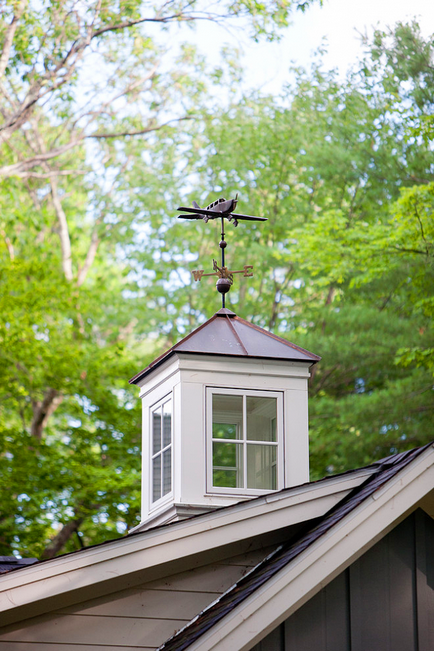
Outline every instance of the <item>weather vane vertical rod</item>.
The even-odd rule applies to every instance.
[[[224,223],[224,218],[222,215],[221,220],[221,240],[219,245],[221,249],[221,262],[222,270],[225,266],[225,250],[226,244],[225,240]],[[225,308],[225,293],[221,293],[222,303],[222,308]]]

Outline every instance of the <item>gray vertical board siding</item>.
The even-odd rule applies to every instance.
[[[417,614],[419,651],[432,651],[434,647],[434,521],[422,511],[418,510],[415,514],[415,554],[417,567],[416,576]]]
[[[351,637],[351,651],[417,651],[416,641],[414,577],[415,573],[414,550],[414,517],[410,517],[374,546],[350,567]]]
[[[349,647],[349,620],[348,597],[348,583],[345,571],[316,595],[296,613],[285,621],[285,642],[284,651],[347,651]]]
[[[415,581],[416,575],[415,542],[414,531],[414,513],[392,531],[384,540],[387,544],[389,581],[389,592],[387,596],[390,610],[390,651],[409,651],[413,649],[417,650],[417,611]]]
[[[390,651],[389,638],[390,631],[389,610],[387,595],[389,587],[389,574],[387,566],[387,552],[385,543],[383,539],[350,567],[351,641],[351,651]],[[405,651],[413,651],[412,648]]]
[[[269,634],[260,642],[253,647],[251,651],[284,651],[284,625],[282,624],[276,628]]]
[[[434,651],[434,522],[426,513],[419,509],[400,524],[283,623],[284,641],[280,644],[278,632],[282,630],[282,625],[265,638],[251,651]]]
[[[326,646],[326,651],[347,651],[350,647],[350,619],[349,596],[349,572],[345,571],[324,588],[325,596]]]
[[[288,649],[300,651],[312,651],[313,648],[317,651],[324,651],[326,642],[324,619],[324,592],[323,590],[312,598],[297,612],[295,616],[288,618],[285,622],[285,643],[284,650]]]

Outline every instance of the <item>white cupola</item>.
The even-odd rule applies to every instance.
[[[140,387],[143,410],[142,463],[142,503],[141,524],[134,530],[141,530],[306,482],[309,478],[308,423],[308,400],[307,395],[309,368],[321,358],[240,318],[228,309],[220,309],[214,316],[183,339],[129,381]]]

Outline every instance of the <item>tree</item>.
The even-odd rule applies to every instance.
[[[188,43],[168,65],[165,48],[149,31],[153,25],[162,29],[206,19],[221,22],[243,18],[255,37],[274,38],[296,4],[286,1],[219,3],[219,14],[202,2],[167,2],[152,7],[134,0],[115,4],[98,0],[84,5],[68,0],[45,3],[1,1],[0,68],[0,240],[1,440],[0,478],[4,496],[0,518],[1,553],[17,552],[45,557],[118,534],[135,524],[139,515],[140,473],[140,412],[136,397],[124,381],[149,360],[155,347],[153,333],[164,331],[173,316],[162,309],[167,286],[158,282],[144,289],[141,277],[157,277],[154,246],[146,257],[147,271],[135,254],[149,233],[153,239],[166,225],[164,192],[174,186],[168,170],[160,180],[149,162],[162,154],[162,144],[172,142],[175,163],[187,136],[174,129],[198,112],[207,97],[203,61]],[[158,196],[154,211],[149,199],[154,190]],[[220,71],[209,79],[218,83]]]
[[[237,281],[228,298],[238,314],[272,330],[323,356],[323,362],[314,370],[311,386],[311,461],[313,478],[361,465],[428,441],[433,407],[432,386],[432,208],[433,156],[431,144],[416,135],[426,115],[433,115],[433,96],[424,85],[432,67],[433,40],[422,40],[417,25],[397,26],[388,57],[379,52],[379,36],[363,62],[342,83],[334,72],[324,72],[319,64],[310,73],[298,71],[295,82],[280,98],[253,95],[230,107],[224,115],[210,111],[204,128],[191,135],[190,156],[181,173],[192,188],[187,201],[193,198],[206,204],[205,188],[211,188],[211,198],[223,190],[231,197],[238,191],[248,212],[268,217],[268,222],[262,226],[242,225],[228,236],[227,260],[237,269],[245,263],[254,264],[254,279]],[[177,266],[179,282],[163,299],[175,314],[172,340],[177,338],[181,326],[209,315],[209,304],[218,302],[212,283],[194,286],[187,273],[195,268],[203,268],[217,251],[218,224],[178,224],[164,228],[164,249],[175,253],[175,261],[158,260],[162,288]],[[404,74],[396,73],[395,47],[399,49]],[[410,65],[415,51],[425,53],[417,68]],[[416,44],[405,51],[401,39],[402,35]],[[188,307],[178,300],[188,293]],[[177,177],[175,168],[169,176]]]

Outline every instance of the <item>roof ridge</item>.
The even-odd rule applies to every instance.
[[[234,335],[241,346],[245,354],[247,355],[249,354],[243,343],[236,330],[231,320],[232,319],[228,319],[228,323]],[[237,319],[236,315],[235,317],[231,317]]]

